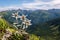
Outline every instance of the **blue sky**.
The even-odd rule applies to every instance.
[[[0,0],[0,10],[4,10],[13,9],[20,9],[18,8],[23,9],[50,9],[55,8],[60,9],[60,0]]]

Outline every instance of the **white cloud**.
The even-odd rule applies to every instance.
[[[57,5],[58,3],[60,5],[60,0],[55,0],[48,2],[43,2],[40,0],[36,0],[32,3],[24,3],[21,5],[25,8],[32,9],[36,8],[34,9],[49,9],[56,8],[60,8],[60,6]]]
[[[18,8],[25,9],[49,9],[56,8],[60,9],[60,0],[55,0],[48,2],[43,2],[40,0],[34,0],[34,2],[29,3],[31,2],[27,3],[22,3],[21,6],[15,6],[15,5],[4,7],[0,7],[0,10],[4,10],[13,9],[20,9]]]
[[[14,6],[10,6],[0,7],[0,11],[10,10],[15,9],[16,10],[20,8],[21,9],[23,9],[23,7],[19,6],[12,5]]]

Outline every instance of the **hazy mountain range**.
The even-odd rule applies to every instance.
[[[0,14],[3,14],[7,16],[5,17],[9,16],[8,21],[11,17],[11,14],[19,11],[19,15],[23,14],[28,15],[27,17],[33,21],[31,22],[35,24],[39,22],[40,23],[54,19],[59,18],[60,16],[60,9],[56,9],[44,10],[23,10],[19,9],[17,10],[10,10],[4,11]],[[11,20],[10,19],[10,21],[11,21]]]
[[[15,18],[13,18],[11,17],[12,13],[19,12],[19,15],[23,14],[22,13],[29,16],[26,17],[32,20],[31,22],[32,24],[29,28],[28,26],[27,32],[31,33],[29,34],[34,34],[39,36],[52,38],[52,40],[58,39],[59,40],[59,38],[60,36],[57,35],[60,35],[60,13],[60,9],[56,9],[42,10],[23,10],[20,9],[16,10],[9,10],[0,12],[0,16],[1,14],[5,20],[7,20],[11,25],[14,21],[15,23]],[[50,38],[49,40],[51,40]],[[56,38],[55,39],[55,37],[56,37]]]

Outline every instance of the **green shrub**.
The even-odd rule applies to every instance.
[[[23,36],[19,35],[21,34],[14,33],[11,35],[12,36],[7,39],[10,40],[23,40]]]

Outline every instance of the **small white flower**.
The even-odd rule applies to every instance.
[[[27,24],[26,27],[27,28],[28,28]]]
[[[22,25],[18,25],[16,26],[20,26]]]
[[[26,22],[25,20],[26,25],[31,25],[31,20],[27,20]]]
[[[18,11],[17,13],[13,13],[12,16],[13,17],[17,18],[16,19],[16,20],[21,17],[18,15]]]
[[[14,14],[12,14],[12,17],[15,17],[17,22],[17,23],[13,23],[15,26],[16,28],[16,24],[18,24],[18,19],[19,17],[22,22],[22,25],[17,25],[18,26],[23,26],[22,30],[23,29],[28,28],[28,26],[32,25],[31,22],[32,21],[26,18],[28,16],[23,14],[21,15],[23,16],[18,15],[18,12]]]
[[[24,24],[25,24],[25,22],[21,22]]]
[[[23,14],[24,15],[20,16],[21,20],[25,20],[26,16]]]
[[[25,25],[23,25],[23,29],[25,29]]]
[[[14,25],[19,23],[13,23]]]

